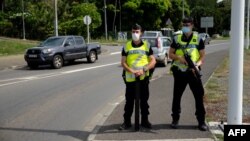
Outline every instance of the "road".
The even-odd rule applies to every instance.
[[[86,140],[95,124],[94,119],[107,105],[116,105],[116,99],[122,99],[124,94],[124,85],[121,76],[122,69],[120,65],[120,55],[121,47],[115,46],[112,47],[106,46],[107,52],[99,56],[99,60],[95,64],[90,64],[85,60],[79,60],[72,65],[67,65],[61,69],[55,70],[45,66],[36,70],[30,70],[26,67],[18,69],[11,69],[0,71],[0,141],[66,141],[81,140]],[[217,41],[207,46],[206,50],[207,54],[227,49],[229,45],[229,41]],[[169,66],[167,67],[157,67],[154,76],[156,78],[164,74],[169,70]]]

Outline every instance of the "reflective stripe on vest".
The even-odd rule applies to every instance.
[[[149,49],[147,42],[143,42],[143,45],[140,47],[134,48],[132,45],[132,41],[131,41],[127,43],[125,49],[124,47],[126,54],[127,52],[126,62],[129,67],[135,70],[139,70],[144,68],[143,67],[149,63],[148,57]],[[135,75],[134,74],[127,71],[125,72],[126,82],[132,82],[136,81]],[[146,74],[140,76],[140,80],[145,80],[143,79],[147,76],[149,76],[149,71],[147,71]]]
[[[199,44],[199,37],[197,32],[193,32],[193,36],[188,46],[186,47],[187,42],[185,42],[181,40],[183,35],[181,34],[182,35],[177,35],[177,37],[175,39],[176,43],[181,46],[179,47],[181,48],[176,49],[175,54],[181,57],[185,56],[184,55],[182,48],[187,51],[190,56],[191,56],[191,60],[196,64],[200,57],[199,50],[197,48]],[[179,60],[175,60],[172,65],[175,66],[177,66],[179,69],[180,70],[184,72],[188,69],[188,65],[182,64]]]

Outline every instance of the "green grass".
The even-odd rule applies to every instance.
[[[34,46],[37,45],[38,42],[25,40],[9,39],[0,39],[0,56],[15,55],[20,54],[24,54],[26,49]]]
[[[215,135],[218,140],[219,141],[224,141],[224,135],[216,134]]]
[[[227,56],[223,61],[217,68],[212,76],[209,80],[205,87],[206,94],[205,95],[206,111],[207,111],[206,115],[206,119],[209,123],[211,121],[215,121],[219,122],[222,121],[226,121],[227,117],[227,101],[228,87],[229,67],[229,56]],[[245,82],[250,80],[250,50],[244,50],[244,76]],[[248,93],[246,93],[245,92],[243,101],[244,107],[249,107],[250,105],[250,98]],[[244,114],[243,118],[243,122],[245,122],[249,123],[250,119],[250,115],[248,114]],[[224,140],[224,136],[220,134],[214,134],[217,139],[216,141],[222,141]],[[245,88],[249,88],[250,83],[246,83],[246,84]]]
[[[97,42],[104,45],[107,44],[116,46],[114,45],[122,45],[126,43],[128,41],[119,41],[110,39],[106,40],[103,38],[95,40],[93,40],[89,41],[92,42]]]

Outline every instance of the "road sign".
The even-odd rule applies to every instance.
[[[214,26],[213,17],[201,17],[201,28],[213,27]]]
[[[87,16],[84,16],[83,20],[84,24],[89,25],[91,24],[92,20],[90,16],[89,15],[85,15]]]
[[[166,20],[166,25],[172,25],[172,23],[169,17],[167,21]]]
[[[87,16],[84,16],[83,21],[85,25],[86,23],[87,27],[87,40],[89,44],[89,26],[91,22],[91,17],[89,15],[85,15]]]

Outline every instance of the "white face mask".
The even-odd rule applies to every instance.
[[[139,41],[140,37],[140,34],[138,33],[132,33],[132,40],[135,41]]]

